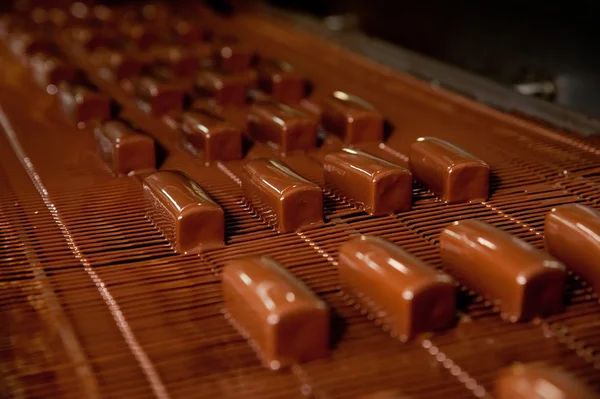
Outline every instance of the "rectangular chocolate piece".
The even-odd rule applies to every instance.
[[[499,306],[502,318],[507,319],[512,322],[526,321],[538,316],[544,316],[559,312],[563,309],[563,297],[565,290],[566,277],[564,265],[547,253],[501,230],[476,220],[465,220],[453,224],[442,231],[440,239],[440,252],[445,268],[462,282]]]
[[[343,149],[342,151],[327,154],[324,159],[324,173],[325,181],[334,188],[335,193],[351,200],[359,205],[368,213],[372,215],[378,215],[410,210],[412,203],[412,176],[409,170],[372,155],[359,150],[349,149]]]
[[[183,109],[184,93],[184,89],[178,85],[163,82],[153,77],[147,76],[134,79],[134,85],[136,93],[141,99],[145,101],[149,111],[152,115],[159,116],[173,110],[177,111]]]
[[[336,91],[329,97],[325,99],[322,109],[321,120],[323,127],[330,132],[338,136],[347,144],[353,144],[367,142],[379,142],[383,141],[384,124],[383,116],[372,105],[357,97],[340,91]]]
[[[516,364],[503,370],[499,373],[495,383],[494,397],[498,399],[530,399],[534,398],[545,399],[598,399],[599,396],[589,387],[584,383],[569,373],[555,366],[552,366],[539,362],[527,364]]]
[[[250,160],[244,165],[241,178],[243,188],[249,203],[256,213],[269,225],[277,229],[280,233],[293,232],[301,228],[323,222],[323,196],[320,187],[300,176],[279,161],[267,159]]]
[[[274,370],[317,359],[328,356],[330,336],[330,318],[328,305],[321,300],[305,285],[298,279],[289,273],[281,264],[270,258],[264,256],[235,260],[226,265],[222,273],[222,288],[227,316],[255,349],[265,366]]]
[[[78,75],[78,71],[76,67],[67,63],[53,55],[46,53],[37,53],[31,57],[31,63],[34,79],[39,86],[45,88],[49,85],[59,85],[59,83],[64,82],[74,81]]]
[[[266,60],[261,62],[258,68],[258,80],[260,89],[268,93],[277,101],[290,104],[296,103],[303,99],[306,93],[306,83],[303,77],[295,71],[294,67],[288,63],[282,61],[272,60]]]
[[[570,269],[585,280],[598,295],[600,295],[600,257],[600,211],[578,204],[570,204],[557,207],[546,215],[544,232],[546,249],[551,254],[566,265]]]
[[[89,55],[90,62],[100,69],[100,74],[105,78],[118,81],[129,79],[139,74],[144,64],[142,60],[133,55],[126,54],[122,51],[112,50],[101,48]]]
[[[66,115],[77,123],[86,123],[97,121],[102,121],[110,119],[111,115],[111,100],[106,94],[96,91],[94,87],[75,84],[74,85],[63,83],[60,87],[60,97],[62,107]]]
[[[247,100],[248,91],[253,85],[254,78],[251,74],[244,72],[234,74],[222,71],[212,70],[206,70],[199,73],[196,80],[199,96],[211,96],[218,105],[228,105],[241,106],[245,104]]]
[[[156,65],[168,67],[177,77],[188,77],[193,75],[199,68],[199,58],[193,51],[186,51],[186,49],[171,45],[169,46],[155,46],[151,48],[151,53],[155,61]]]
[[[108,121],[97,126],[94,131],[95,141],[98,154],[112,172],[118,176],[127,175],[138,172],[152,170],[156,167],[154,139],[135,130],[121,121]]]
[[[169,241],[176,252],[186,254],[198,253],[206,250],[224,246],[225,219],[223,209],[210,198],[195,182],[181,171],[158,171],[143,180],[144,197],[147,215],[151,220],[161,231]]]
[[[345,292],[357,300],[362,307],[380,319],[400,340],[406,341],[419,333],[449,328],[454,322],[456,317],[456,288],[452,279],[444,273],[439,272],[395,245],[381,238],[362,236],[346,242],[340,247],[338,266],[341,284]]]
[[[221,38],[215,45],[215,60],[219,69],[232,73],[246,71],[252,66],[254,56],[254,52],[246,46],[242,44],[235,38]]]
[[[419,138],[419,139],[411,145],[409,157],[410,170],[415,178],[448,203],[456,203],[474,201],[485,201],[489,194],[489,166],[483,161],[454,145],[438,138],[430,137]]]
[[[253,106],[248,115],[248,122],[247,124],[248,132],[254,140],[270,142],[277,145],[280,152],[285,153],[296,150],[309,150],[315,148],[317,143],[317,130],[318,122],[315,117],[297,109],[281,103],[271,102],[262,102]]]
[[[206,162],[236,160],[242,158],[242,131],[229,123],[219,116],[207,110],[196,110],[183,113],[182,118],[181,128],[186,140],[194,147],[194,149],[201,152]]]

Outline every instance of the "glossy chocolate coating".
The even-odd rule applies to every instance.
[[[282,61],[270,60],[265,60],[258,66],[258,80],[260,89],[268,93],[277,101],[290,104],[299,102],[305,95],[305,79],[297,72],[296,72],[292,65]]]
[[[44,53],[37,53],[31,57],[31,63],[34,79],[38,85],[44,88],[51,84],[56,85],[65,81],[72,81],[76,79],[78,71],[75,67],[54,56]]]
[[[324,100],[321,118],[322,124],[325,129],[337,135],[347,144],[353,144],[367,142],[379,142],[383,140],[383,131],[384,123],[383,116],[371,105],[358,97],[339,91],[337,91]]]
[[[205,250],[219,247],[224,245],[224,235],[225,225],[223,209],[217,204],[192,180],[184,172],[174,171],[159,171],[145,178],[143,182],[145,204],[147,214],[152,221],[161,231],[170,242],[176,252],[187,254],[201,252]]]
[[[208,162],[217,161],[228,161],[242,158],[242,135],[241,130],[229,123],[219,116],[211,112],[204,110],[196,110],[183,113],[181,128],[186,140],[193,146],[195,150],[201,151],[204,160]]]
[[[545,252],[497,228],[476,220],[466,220],[453,223],[442,231],[440,239],[440,253],[445,267],[460,280],[489,299],[497,302],[502,312],[502,316],[513,322],[529,320],[537,316],[544,316],[563,310],[563,303],[566,277],[564,265]]]
[[[150,76],[144,76],[134,80],[135,90],[139,97],[145,101],[149,108],[149,112],[154,115],[159,116],[171,111],[181,110],[183,106],[184,96],[184,90],[180,87],[176,85],[162,82]]]
[[[495,399],[598,399],[600,396],[576,378],[568,373],[558,368],[539,363],[533,363],[531,364],[516,364],[501,371],[498,376],[495,383]]]
[[[245,104],[249,90],[253,84],[253,76],[245,72],[235,73],[230,73],[222,71],[212,70],[206,70],[199,73],[196,80],[198,91],[200,96],[208,96],[213,97],[217,105],[228,105],[241,106]]]
[[[215,43],[215,60],[219,69],[232,73],[245,71],[251,67],[254,56],[254,52],[246,46],[240,43],[235,38],[223,38]]]
[[[343,289],[358,301],[361,305],[383,321],[402,341],[406,341],[418,333],[449,328],[456,318],[456,295],[454,281],[447,275],[437,271],[390,242],[376,237],[362,236],[346,242],[340,247],[339,258],[339,273]]]
[[[317,137],[317,128],[318,122],[315,117],[304,112],[281,103],[269,102],[262,102],[252,107],[248,115],[248,122],[247,127],[250,134],[255,140],[270,142],[277,145],[281,154],[295,150],[309,150],[316,147]]]
[[[323,195],[319,186],[303,178],[279,161],[267,159],[258,159],[247,162],[243,167],[243,172],[241,178],[243,188],[249,203],[257,214],[261,216],[266,223],[275,228],[281,233],[292,232],[304,227],[320,223],[323,219]]]
[[[120,121],[108,121],[97,126],[94,131],[96,146],[99,156],[113,173],[119,176],[133,173],[141,171],[153,170],[156,166],[155,151],[154,140],[150,137],[140,133]]]
[[[60,87],[60,98],[62,107],[65,113],[69,118],[78,123],[81,122],[86,123],[96,121],[102,121],[110,119],[111,115],[111,103],[110,99],[106,94],[95,91],[93,88],[75,84],[73,85],[62,83]]]
[[[596,293],[600,295],[600,265],[598,261],[600,257],[600,213],[594,209],[578,204],[560,205],[547,214],[545,220],[545,245],[548,252],[558,259],[577,274],[584,278]]]
[[[410,210],[412,201],[412,176],[409,170],[372,155],[359,150],[349,149],[343,149],[342,151],[327,154],[324,159],[324,174],[326,182],[333,187],[337,194],[356,202],[368,213],[372,215],[377,215]]]
[[[176,77],[188,77],[193,75],[199,67],[199,59],[197,55],[190,51],[176,46],[154,46],[151,50],[154,59],[157,65],[161,66],[165,66],[171,69]]]
[[[410,146],[409,162],[410,169],[416,179],[423,183],[432,191],[448,203],[454,203],[474,201],[483,201],[487,199],[489,194],[489,167],[486,163],[458,147],[441,139],[431,137],[420,138]]]
[[[89,55],[89,61],[101,70],[100,72],[103,77],[118,81],[132,78],[140,72],[143,66],[143,61],[134,55],[129,55],[119,51],[101,48]]]
[[[281,264],[270,258],[263,256],[236,260],[226,265],[222,273],[222,288],[226,311],[232,322],[252,344],[265,366],[275,370],[295,364],[327,357],[329,349],[329,310],[327,304],[321,300],[303,283],[287,271]]]

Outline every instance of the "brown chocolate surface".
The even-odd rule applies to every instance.
[[[273,60],[263,60],[257,69],[258,75],[259,87],[263,90],[271,95],[275,100],[283,103],[292,104],[297,103],[306,96],[306,83],[304,78],[296,71],[292,65],[283,61]]]
[[[246,72],[232,73],[216,70],[206,70],[198,73],[196,81],[200,96],[213,98],[218,105],[228,105],[241,106],[245,104],[249,89],[253,86],[254,77]]]
[[[236,160],[242,158],[242,134],[239,129],[226,121],[221,117],[212,112],[205,110],[196,110],[187,112],[182,115],[181,129],[186,140],[193,148],[194,152],[200,156],[207,162]]]
[[[63,82],[59,88],[59,96],[64,113],[72,120],[76,123],[91,124],[95,122],[108,120],[111,116],[111,106],[110,97],[103,93],[97,91],[93,88],[82,85]]]
[[[441,257],[446,268],[469,286],[495,302],[502,309],[502,316],[512,322],[528,320],[536,316],[542,316],[562,311],[564,303],[564,291],[566,278],[564,265],[550,255],[503,231],[477,220],[465,220],[450,225],[442,231],[440,241]]]
[[[316,150],[283,156],[265,143],[248,140],[243,160],[206,163],[182,146],[178,112],[159,117],[146,113],[134,93],[114,79],[105,79],[89,57],[63,38],[61,27],[93,23],[74,16],[68,4],[48,13],[43,32],[63,56],[120,107],[121,116],[157,142],[159,170],[182,170],[224,209],[226,245],[194,254],[174,253],[168,239],[145,216],[142,175],[116,178],[107,172],[94,144],[93,125],[79,130],[62,115],[59,99],[36,86],[25,58],[12,53],[10,35],[0,42],[0,337],[2,344],[0,392],[18,397],[105,398],[327,398],[350,399],[391,390],[416,399],[493,397],[497,373],[516,362],[539,362],[560,367],[596,391],[600,390],[598,318],[600,309],[596,298],[573,276],[567,281],[564,312],[516,324],[504,322],[493,305],[461,285],[457,305],[458,320],[453,328],[422,334],[403,344],[341,294],[338,270],[339,246],[359,234],[377,235],[390,241],[438,270],[443,267],[439,252],[440,233],[447,225],[462,219],[480,219],[536,247],[544,247],[544,217],[553,208],[574,202],[599,209],[598,142],[519,119],[368,61],[259,10],[223,17],[193,3],[172,7],[169,12],[143,11],[140,3],[116,7],[113,20],[115,33],[124,19],[158,25],[170,44],[173,21],[182,17],[217,37],[238,36],[263,59],[288,61],[314,89],[297,106],[319,116],[324,100],[334,91],[350,92],[370,103],[389,124],[386,141],[355,144],[360,149],[407,168],[410,145],[421,136],[439,137],[486,161],[490,168],[490,197],[484,202],[446,204],[420,186],[414,188],[412,211],[370,217],[329,192],[323,176],[323,157],[344,147],[341,139],[330,131],[321,132]],[[231,261],[261,255],[271,256],[329,305],[332,317],[330,355],[276,372],[266,369],[250,345],[223,316],[224,302],[220,285],[222,269]],[[250,159],[265,158],[281,159],[304,178],[324,188],[323,224],[296,232],[277,233],[248,207],[241,184],[243,163]],[[251,103],[219,110],[224,119],[243,129]],[[130,56],[134,43],[119,33],[118,41]],[[36,36],[41,31],[34,22],[18,27]],[[66,16],[65,24],[50,22],[53,14]]]
[[[552,367],[547,365],[533,363],[535,364],[517,364],[502,371],[498,377],[496,382],[495,395],[497,399],[552,399],[556,398],[573,399],[596,399],[600,396],[567,372],[557,367]]]
[[[450,143],[433,137],[418,138],[411,146],[409,157],[410,168],[416,179],[420,181],[445,201],[452,203],[487,200],[488,196],[489,184],[489,166],[483,161]]]
[[[158,116],[162,115],[170,111],[177,111],[182,109],[184,98],[184,90],[179,85],[162,82],[155,78],[148,76],[143,76],[133,80],[136,93],[145,104],[147,107],[147,111],[153,115]]]
[[[284,164],[278,161],[269,159],[258,159],[247,162],[243,167],[242,185],[248,202],[254,210],[266,223],[275,228],[281,233],[292,232],[302,228],[318,224],[323,221],[323,194],[319,186],[303,178]]]
[[[222,288],[226,312],[232,322],[253,345],[267,367],[274,370],[300,363],[326,357],[329,350],[329,329],[330,318],[328,305],[321,300],[305,285],[287,271],[285,267],[268,257],[257,257],[233,261],[224,268],[222,275]]]
[[[368,213],[372,215],[378,215],[410,210],[412,200],[412,175],[408,170],[378,157],[359,150],[349,149],[345,149],[341,151],[328,154],[324,159],[324,173],[326,182],[332,186],[337,193],[354,201]]]
[[[447,274],[438,272],[417,258],[404,251],[399,247],[381,238],[362,236],[346,242],[340,247],[339,264],[339,271],[342,288],[362,306],[385,324],[398,339],[406,341],[418,333],[447,328],[453,324],[456,316],[455,302],[456,292],[454,282]]]
[[[224,237],[224,214],[222,208],[211,199],[196,183],[183,173],[176,171],[159,171],[149,176],[144,179],[144,196],[147,214],[153,222],[171,242],[176,251],[184,254],[191,253],[222,246]]]
[[[588,207],[577,204],[570,204],[557,207],[546,215],[544,229],[546,250],[569,268],[584,279],[596,293],[600,293],[600,266],[597,261],[600,256],[600,212]]]

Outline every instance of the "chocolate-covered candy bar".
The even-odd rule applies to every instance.
[[[298,103],[305,95],[305,81],[303,77],[295,71],[294,67],[288,63],[282,61],[272,60],[265,60],[258,66],[258,81],[260,89],[268,93],[277,101],[284,103]]]
[[[276,144],[281,152],[284,153],[295,150],[308,150],[316,147],[317,137],[317,128],[318,122],[315,117],[297,109],[281,103],[271,102],[262,102],[253,106],[248,115],[248,122],[247,126],[249,134],[256,140],[270,142]]]
[[[475,220],[467,220],[453,223],[442,231],[440,239],[440,252],[445,268],[460,280],[484,296],[498,304],[503,317],[513,322],[530,320],[534,317],[548,315],[562,310],[566,276],[564,265],[547,253],[503,231],[485,223]]]
[[[196,110],[183,113],[182,118],[181,129],[186,140],[193,146],[195,150],[201,152],[205,161],[210,162],[218,160],[225,161],[240,159],[242,156],[242,135],[241,130],[229,123],[219,116],[207,110]]]
[[[102,48],[93,52],[89,57],[90,62],[100,69],[100,74],[105,78],[118,81],[131,78],[137,75],[141,70],[143,66],[143,61],[134,55],[129,55],[119,51]]]
[[[111,115],[111,100],[106,94],[96,91],[95,87],[76,84],[68,84],[63,82],[60,86],[60,98],[62,107],[66,115],[71,119],[77,123],[86,123],[96,121],[102,121],[110,119]]]
[[[199,66],[199,58],[195,53],[176,46],[168,45],[170,46],[156,46],[152,47],[151,52],[156,63],[156,65],[165,66],[172,70],[175,76],[180,77],[189,77],[195,73]]]
[[[495,385],[494,397],[499,399],[598,399],[600,396],[594,392],[591,388],[567,372],[555,367],[540,363],[532,363],[530,364],[516,364],[505,369],[500,372],[496,380]]]
[[[329,349],[329,310],[327,304],[321,300],[305,285],[274,260],[263,256],[232,261],[224,269],[222,275],[222,289],[227,315],[233,323],[251,343],[266,366],[274,370],[300,363],[326,357]]]
[[[147,76],[134,79],[134,86],[137,94],[146,104],[150,113],[154,115],[159,116],[173,110],[181,110],[183,106],[184,96],[184,92],[183,88],[177,85],[169,83],[165,83],[153,77]]]
[[[295,231],[303,227],[321,223],[323,219],[323,196],[320,187],[300,176],[285,165],[278,161],[267,159],[258,159],[247,162],[243,167],[242,185],[248,201],[256,213],[262,217],[265,222],[282,233]]]
[[[94,131],[96,146],[99,155],[111,171],[118,176],[125,175],[141,171],[153,170],[156,166],[154,142],[152,138],[137,131],[120,121],[107,121],[107,122],[97,125]]]
[[[229,37],[221,38],[215,45],[215,60],[219,69],[230,72],[241,72],[250,68],[252,64],[254,56],[254,52],[246,46],[240,43],[237,39]]]
[[[324,159],[324,174],[326,182],[333,187],[335,192],[341,196],[346,197],[356,202],[369,214],[376,215],[410,210],[412,199],[412,176],[409,170],[372,155],[359,150],[349,149],[343,149],[342,151],[327,154]]]
[[[339,274],[343,289],[365,308],[381,319],[403,342],[419,333],[447,328],[453,324],[456,316],[456,289],[452,279],[446,274],[437,271],[395,245],[381,238],[362,236],[346,242],[340,247],[339,258]]]
[[[425,185],[436,194],[449,203],[454,203],[474,201],[483,201],[487,199],[489,194],[489,166],[483,161],[454,145],[438,138],[426,137],[419,139],[411,145],[409,157],[410,169],[414,177]]]
[[[154,26],[149,23],[140,23],[131,21],[127,21],[121,24],[121,33],[132,41],[139,49],[146,49],[158,41],[157,26]]]
[[[159,171],[145,178],[143,184],[145,205],[147,214],[151,220],[161,231],[170,242],[175,251],[186,254],[201,252],[205,250],[219,247],[224,245],[224,235],[225,225],[223,209],[210,198],[198,185],[184,173],[177,171]]]
[[[324,101],[322,108],[321,120],[324,128],[338,136],[347,144],[351,144],[367,142],[379,142],[383,140],[383,133],[384,123],[383,116],[372,105],[357,97],[341,91],[336,91]]]
[[[545,245],[548,252],[558,259],[577,274],[584,278],[596,293],[600,295],[600,265],[598,261],[600,257],[600,211],[578,204],[560,205],[548,213],[545,219]]]
[[[89,27],[77,27],[70,30],[70,38],[79,46],[88,51],[93,51],[101,47],[107,48],[111,46],[114,39],[114,35],[102,30]]]
[[[205,35],[205,31],[197,23],[193,23],[189,21],[183,19],[179,19],[171,24],[173,33],[179,41],[188,44],[194,44],[203,41]]]
[[[246,72],[234,73],[229,73],[224,71],[212,70],[204,70],[197,75],[196,82],[199,96],[208,96],[214,98],[217,105],[229,105],[240,106],[246,103],[248,92],[253,85],[255,76]]]
[[[31,57],[31,65],[34,79],[38,85],[44,88],[51,84],[56,85],[65,81],[72,81],[76,79],[78,72],[77,68],[54,56],[46,53],[37,53]]]

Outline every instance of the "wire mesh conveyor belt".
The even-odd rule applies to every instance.
[[[335,89],[350,92],[370,102],[387,118],[389,130],[385,143],[356,145],[361,149],[406,167],[409,145],[422,135],[446,139],[486,161],[491,166],[490,199],[483,202],[448,205],[415,183],[412,211],[373,217],[334,195],[325,183],[322,164],[324,155],[343,146],[338,138],[324,133],[317,149],[282,156],[269,145],[254,141],[242,160],[206,164],[180,145],[177,112],[155,117],[145,112],[132,92],[102,75],[83,49],[72,42],[51,12],[26,13],[24,19],[39,16],[35,29],[44,24],[46,36],[66,63],[77,67],[95,87],[119,105],[120,115],[154,138],[162,152],[158,167],[185,171],[224,209],[226,217],[226,247],[191,255],[177,254],[145,215],[142,191],[143,174],[114,178],[97,155],[91,125],[77,127],[60,108],[58,95],[39,87],[23,59],[9,49],[11,24],[23,15],[4,16],[8,31],[0,48],[0,362],[0,397],[124,398],[307,398],[351,398],[395,388],[412,398],[450,398],[491,397],[497,371],[515,362],[541,361],[561,367],[600,390],[600,307],[597,296],[579,279],[570,276],[565,312],[526,323],[508,323],[499,317],[497,308],[461,285],[458,323],[453,329],[421,335],[407,343],[398,342],[341,294],[337,268],[339,246],[359,233],[384,237],[440,270],[439,232],[454,221],[478,218],[543,249],[544,215],[553,207],[574,202],[600,209],[600,147],[572,133],[559,132],[494,110],[377,65],[256,11],[225,17],[192,5],[171,9],[163,18],[184,17],[212,33],[212,39],[232,34],[264,56],[289,61],[313,86],[308,102],[316,104]],[[219,274],[229,261],[254,254],[272,256],[306,284],[333,309],[330,357],[276,372],[265,369],[247,341],[224,318]],[[317,228],[279,235],[247,207],[239,180],[244,160],[261,157],[283,159],[293,170],[323,188],[325,223]],[[249,105],[222,111],[235,124],[247,118]],[[161,15],[146,7],[140,13],[151,20]]]

